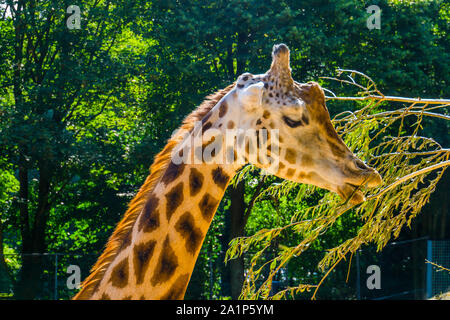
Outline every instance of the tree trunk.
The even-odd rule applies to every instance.
[[[3,227],[1,219],[1,214],[0,216],[0,275],[4,275],[8,278],[2,282],[13,283],[14,281],[11,272],[7,263],[4,255],[3,238]],[[1,271],[2,269],[3,271],[2,273]]]
[[[237,36],[236,60],[236,75],[240,75],[245,72],[245,67],[246,69],[248,51],[249,51],[247,42],[249,38],[248,33],[246,32],[239,32]]]
[[[449,206],[448,204],[449,192],[449,188],[445,186],[450,185],[450,176],[449,171],[446,171],[443,176],[437,187],[437,191],[440,195],[441,201],[442,204],[440,208],[441,214],[441,219],[439,223],[440,227],[439,234],[439,239],[445,239],[450,236],[450,234],[447,233],[449,229],[447,226],[447,222],[449,214],[448,211]]]
[[[28,201],[28,172],[24,165],[19,168],[20,198],[20,212],[22,245],[22,265],[18,279],[15,284],[14,294],[16,299],[25,300],[35,299],[42,290],[42,283],[41,279],[43,271],[43,254],[46,250],[45,235],[47,223],[49,215],[49,205],[48,200],[50,188],[50,172],[48,163],[42,161],[39,165],[39,175],[38,206],[34,212],[34,217],[32,225],[30,225]]]
[[[230,196],[231,200],[230,211],[230,228],[229,241],[237,237],[244,236],[245,221],[244,217],[245,209],[245,180],[241,180],[235,187],[230,189]],[[244,256],[239,257],[229,261],[230,269],[230,286],[232,299],[238,299],[239,295],[240,295],[244,279]]]

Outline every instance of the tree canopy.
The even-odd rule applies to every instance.
[[[271,47],[282,41],[290,46],[293,78],[301,82],[318,81],[327,89],[340,96],[354,95],[355,87],[320,77],[335,77],[337,68],[358,70],[370,76],[382,94],[427,98],[449,98],[449,4],[445,1],[323,1],[257,0],[237,1],[151,1],[79,0],[80,28],[69,28],[67,24],[72,14],[66,9],[74,3],[68,1],[0,0],[0,264],[11,278],[16,299],[40,297],[40,275],[52,268],[29,253],[57,253],[96,254],[100,252],[130,200],[143,182],[153,158],[180,123],[207,95],[230,84],[243,72],[262,73],[269,68]],[[260,229],[279,228],[311,218],[313,209],[334,198],[330,193],[307,186],[295,186],[272,177],[263,178],[250,167],[240,177],[241,198],[237,199],[235,189],[230,187],[220,206],[204,244],[188,292],[188,298],[211,298],[235,296],[242,283],[229,280],[236,269],[241,274],[252,265],[252,254],[244,255],[240,270],[223,262],[230,240],[237,236],[262,235]],[[381,158],[391,146],[406,152],[430,152],[443,149],[449,144],[449,122],[433,117],[404,117],[404,112],[381,119],[375,115],[394,111],[386,101],[366,109],[366,102],[351,103],[338,99],[327,102],[332,116],[351,110],[358,116],[358,122],[347,121],[350,116],[336,117],[336,125],[351,146],[393,178],[420,170],[428,158]],[[381,210],[375,198],[360,208],[339,217],[324,211],[322,217],[336,221],[316,249],[337,248],[321,266],[332,265],[354,242],[343,242],[365,232],[362,222],[372,221],[371,228],[380,227],[390,209]],[[424,216],[410,221],[419,211],[402,221],[421,234],[439,238],[448,237],[448,195],[448,174],[439,181],[430,177],[410,185],[425,191],[437,190],[430,198],[431,203],[422,208],[429,196],[413,198],[409,204],[421,209]],[[285,244],[269,246],[273,255],[267,258],[280,262],[288,247],[301,242],[297,233],[288,233]],[[366,25],[368,4],[377,4],[381,9],[381,29],[369,30]],[[300,278],[317,266],[306,258],[290,278]],[[389,193],[394,207],[407,205],[393,200],[408,197],[394,187]],[[416,136],[420,130],[425,138],[400,140],[400,136]],[[413,236],[399,228],[394,235],[407,238]],[[384,136],[398,137],[389,143],[380,142]],[[373,237],[373,241],[384,244],[389,238]],[[449,153],[433,154],[432,162]],[[436,112],[449,114],[445,106]],[[431,217],[427,210],[441,213]],[[375,208],[380,215],[369,215]],[[391,125],[391,116],[398,120]],[[416,109],[421,112],[434,109]]]

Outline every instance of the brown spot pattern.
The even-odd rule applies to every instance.
[[[159,211],[155,209],[158,207],[159,200],[152,194],[147,201],[145,205],[139,221],[138,227],[138,231],[144,230],[144,232],[150,232],[158,228],[160,223],[159,220]]]
[[[315,174],[314,172],[308,173],[304,172],[300,172],[298,177],[303,180],[305,179],[309,179]]]
[[[131,243],[132,237],[132,229],[128,230],[124,237],[122,241],[121,250],[123,250],[128,247]]]
[[[216,199],[208,193],[206,193],[202,198],[198,205],[201,212],[205,220],[210,221],[215,211],[216,207],[218,203],[218,200]]]
[[[314,164],[313,163],[312,157],[307,154],[303,154],[301,158],[301,165],[305,167],[310,167]]]
[[[169,280],[173,275],[178,266],[178,260],[176,255],[170,244],[169,240],[168,235],[164,241],[163,245],[158,261],[155,272],[151,280],[151,284],[154,286],[160,283],[163,283]]]
[[[285,159],[291,164],[295,164],[296,162],[296,155],[297,157],[296,151],[290,148],[287,148],[286,151]]]
[[[144,280],[144,278],[156,244],[156,240],[150,240],[150,241],[136,245],[133,249],[133,262],[134,270],[136,278],[136,284],[141,284]]]
[[[219,107],[219,117],[221,118],[227,113],[228,107],[227,103],[224,100]]]
[[[128,262],[128,258],[124,258],[121,262],[116,265],[112,271],[110,281],[114,287],[123,288],[128,284],[129,269]]]
[[[223,189],[225,188],[230,178],[228,174],[225,173],[221,167],[218,167],[213,170],[212,171],[212,176],[213,180],[217,185]]]
[[[346,152],[343,148],[334,142],[329,140],[328,139],[328,143],[330,147],[332,153],[338,158],[342,158],[345,156]]]
[[[198,170],[195,168],[191,168],[190,174],[189,176],[189,180],[190,196],[192,197],[194,196],[200,191],[203,184],[204,178],[203,174]]]
[[[178,276],[178,277],[172,285],[167,293],[166,293],[159,298],[161,300],[179,300],[183,299],[189,280],[189,274],[185,274]]]
[[[185,246],[187,251],[193,255],[194,255],[201,244],[203,237],[201,230],[195,226],[195,220],[190,212],[185,212],[180,218],[176,224],[175,229],[182,235],[185,240]]]
[[[104,292],[100,298],[100,300],[111,300],[111,299],[108,294],[105,293]]]
[[[222,148],[222,140],[220,140],[220,139],[216,141],[215,136],[213,136],[210,141],[202,145],[202,152],[203,158],[204,160],[209,159],[209,157],[210,155],[213,159],[216,155],[216,153],[220,153],[220,152]],[[213,143],[215,144],[206,150],[207,147]],[[205,152],[210,152],[209,154]]]
[[[287,171],[286,175],[290,177],[294,175],[296,170],[291,168],[290,167]]]
[[[162,180],[166,185],[178,178],[183,172],[185,167],[185,164],[181,163],[182,164],[174,164],[171,160],[162,178]]]
[[[183,182],[181,182],[174,187],[165,195],[166,199],[166,217],[169,222],[172,215],[175,211],[181,204],[182,203],[184,198],[183,193]]]
[[[203,125],[202,129],[202,133],[203,133],[208,130],[208,129],[212,127],[212,123],[211,122],[207,122],[207,123]]]
[[[329,119],[324,125],[326,133],[327,133],[328,137],[332,139],[337,141],[341,141],[341,139],[337,133],[335,129],[331,123]]]

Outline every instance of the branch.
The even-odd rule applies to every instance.
[[[409,111],[405,109],[398,109],[400,110],[382,112],[374,114],[368,115],[365,117],[366,119],[380,117],[384,117],[384,116],[397,114],[405,116],[406,115],[418,115],[423,116],[421,115],[439,118],[441,118],[445,120],[450,120],[450,116],[449,116],[442,114],[429,112],[417,111]]]
[[[426,259],[425,258],[426,263],[428,263],[438,268],[439,269],[438,271],[446,270],[446,271],[450,272],[450,269],[446,268],[442,266],[432,262]]]
[[[446,149],[441,149],[437,150],[422,152],[397,152],[387,153],[376,156],[371,157],[370,161],[371,160],[372,161],[375,159],[392,156],[421,156],[434,154],[445,153],[450,153],[450,149],[444,148]]]
[[[364,93],[369,95],[373,92],[375,92],[381,96],[384,96],[378,89],[375,82],[368,76],[361,72],[355,70],[343,69],[337,69],[338,77],[342,75],[344,73],[349,73],[351,74],[346,76],[352,81],[350,81],[336,78],[332,77],[321,77],[319,78],[326,79],[336,81],[356,86],[357,87],[364,90]],[[355,74],[359,75],[368,81],[369,83],[368,85],[364,87],[363,85],[356,83],[356,81],[352,78]],[[375,88],[371,90],[370,91],[371,87]]]
[[[450,99],[423,99],[419,97],[417,98],[412,98],[393,96],[368,95],[363,97],[335,97],[325,96],[326,100],[343,100],[347,101],[350,100],[355,101],[378,100],[395,101],[400,102],[417,103],[440,104],[450,104]]]
[[[367,197],[367,200],[378,198],[385,193],[390,190],[402,183],[419,175],[438,169],[442,167],[445,167],[450,165],[450,160],[446,160],[446,161],[424,168],[420,170],[407,175],[396,181],[392,184],[380,191],[378,194]]]

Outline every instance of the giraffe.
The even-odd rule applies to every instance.
[[[234,83],[210,96],[186,118],[178,131],[174,133],[162,151],[156,156],[148,177],[133,200],[109,240],[104,251],[83,283],[75,299],[183,299],[197,258],[208,229],[222,197],[231,179],[245,163],[250,163],[279,177],[301,183],[311,184],[332,191],[355,205],[365,200],[359,186],[373,187],[382,183],[382,178],[375,169],[369,167],[350,151],[333,127],[325,103],[324,92],[316,82],[300,83],[292,79],[289,58],[290,52],[285,43],[273,46],[271,67],[265,74],[255,75],[248,73],[241,74]],[[228,131],[237,129],[251,132],[257,140],[243,139],[236,135],[230,140],[225,138]],[[201,136],[200,144],[191,142],[194,136]],[[260,140],[262,130],[268,131],[266,139]],[[266,158],[257,155],[264,148]],[[209,148],[210,159],[203,158]],[[207,136],[214,131],[219,134]]]

